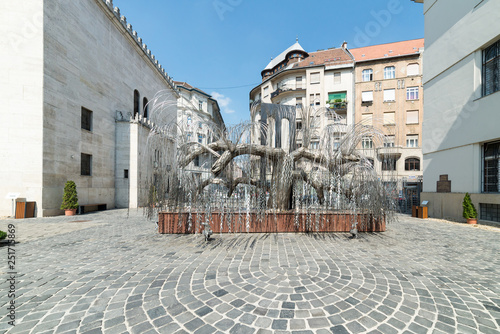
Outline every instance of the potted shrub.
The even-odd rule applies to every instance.
[[[470,224],[477,224],[477,212],[471,200],[470,196],[467,192],[466,194],[463,201],[463,217],[467,219],[467,223]]]
[[[75,214],[77,209],[79,205],[78,202],[78,198],[77,194],[76,185],[74,181],[67,181],[64,188],[63,200],[60,208],[61,210],[65,210],[65,215],[70,216]]]

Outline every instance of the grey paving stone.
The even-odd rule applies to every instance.
[[[360,234],[359,240],[349,240],[344,234],[216,235],[208,246],[196,235],[157,235],[151,222],[142,217],[142,213],[128,210],[109,210],[88,216],[97,222],[91,237],[78,231],[18,244],[27,268],[19,285],[19,319],[24,327],[34,322],[32,333],[96,331],[100,326],[105,333],[122,333],[131,330],[147,333],[228,332],[294,333],[299,332],[323,334],[335,328],[353,333],[363,332],[404,331],[408,327],[408,333],[445,332],[500,332],[500,299],[496,293],[500,269],[492,265],[490,256],[483,249],[495,254],[500,252],[497,232],[429,219],[423,224],[420,220],[403,216],[383,234]],[[46,221],[68,224],[64,217],[34,218],[35,227],[44,226]],[[473,258],[453,256],[472,251],[478,255]],[[128,238],[131,233],[142,242],[131,245]],[[277,327],[283,319],[287,327],[273,330],[273,325]],[[90,248],[95,256],[88,257]],[[202,323],[190,323],[198,318]]]
[[[253,334],[255,331],[256,330],[252,328],[244,325],[239,324],[235,324],[230,330],[229,333],[232,334]]]
[[[350,334],[348,330],[343,326],[342,325],[338,325],[336,326],[330,328],[330,329],[332,333],[339,334]]]
[[[274,330],[285,330],[287,329],[288,321],[286,320],[273,320],[271,328]]]

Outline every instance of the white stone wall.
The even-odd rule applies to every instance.
[[[439,175],[448,174],[452,184],[452,192],[481,192],[482,167],[481,162],[482,143],[500,139],[498,127],[500,123],[500,114],[497,109],[500,104],[500,91],[487,96],[481,96],[482,50],[500,38],[500,21],[497,16],[500,11],[500,1],[486,1],[482,2],[469,0],[465,1],[439,0],[432,6],[430,1],[425,1],[425,23],[426,43],[424,77],[424,88],[425,94],[423,132],[424,174],[424,192],[435,192]]]
[[[135,88],[140,92],[140,113],[143,113],[143,97],[151,101],[158,91],[165,90],[163,97],[172,106],[167,113],[177,114],[176,95],[170,78],[166,78],[164,71],[124,18],[118,19],[102,0],[67,1],[63,0],[43,1],[30,0],[21,2],[2,1],[0,5],[0,26],[8,37],[1,40],[0,59],[0,90],[8,112],[2,113],[3,120],[0,124],[0,195],[2,199],[9,192],[19,192],[21,197],[37,203],[37,214],[41,216],[60,214],[60,206],[64,184],[68,179],[76,181],[80,204],[106,203],[109,208],[126,205],[130,190],[124,177],[123,169],[129,168],[129,177],[136,177],[134,205],[143,205],[145,176],[138,162],[131,163],[131,159],[142,159],[148,132],[142,125],[137,125],[136,145],[131,148],[131,138],[125,131],[133,129],[133,124],[115,126],[115,116],[118,110],[126,118],[133,114]],[[92,154],[92,176],[81,176],[81,153]],[[81,128],[81,107],[92,110],[92,130],[88,131]],[[0,216],[11,215],[11,200],[1,200],[0,205]]]
[[[80,204],[97,203],[107,203],[109,209],[115,207],[115,181],[124,175],[115,169],[115,141],[120,138],[115,133],[115,111],[121,111],[124,115],[133,114],[135,88],[139,91],[141,112],[143,107],[143,98],[153,99],[156,92],[170,88],[158,70],[146,57],[145,53],[100,0],[64,1],[64,0],[44,2],[45,15],[44,80],[44,169],[43,180],[44,196],[43,215],[57,214],[64,182],[69,179],[76,181]],[[130,199],[132,205],[138,205],[140,182],[138,175],[138,164],[129,165]],[[81,129],[81,106],[93,110],[93,128],[91,132]],[[80,156],[82,152],[92,155],[92,176],[80,176]],[[137,146],[128,146],[132,151],[129,157],[132,161],[140,155],[144,141],[137,138]],[[118,142],[119,147],[127,150],[126,145]],[[116,161],[116,165],[125,164],[125,161]],[[125,194],[118,194],[116,198],[123,198]],[[125,160],[127,154],[120,154]]]
[[[2,34],[0,41],[0,98],[2,102],[0,129],[0,216],[12,216],[12,205],[11,200],[5,198],[9,192],[19,193],[19,197],[31,201],[36,201],[38,213],[42,204],[42,144],[43,134],[42,121],[43,85],[43,6],[40,0],[27,0],[22,2],[14,1],[0,1],[0,30]]]

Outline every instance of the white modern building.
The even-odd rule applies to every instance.
[[[425,17],[425,58],[424,73],[425,109],[423,129],[424,185],[422,198],[429,201],[429,216],[462,220],[462,201],[465,193],[469,192],[479,214],[479,220],[500,222],[500,39],[500,1],[460,0],[416,0],[422,4]]]
[[[11,200],[5,197],[9,194],[36,203],[36,215],[41,216],[61,214],[60,208],[64,184],[68,179],[76,182],[80,204],[106,204],[106,208],[123,207],[136,207],[144,205],[144,192],[148,175],[144,147],[154,118],[148,104],[158,91],[163,91],[163,99],[173,106],[164,114],[175,121],[178,93],[174,83],[118,9],[114,8],[111,0],[47,1],[27,0],[22,2],[0,1],[0,28],[4,37],[0,42],[0,94],[3,104],[0,126],[0,216],[10,216],[12,212]]]

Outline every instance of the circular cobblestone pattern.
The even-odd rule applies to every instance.
[[[19,333],[286,333],[500,333],[500,229],[487,229],[433,220],[421,220],[400,215],[384,234],[360,234],[359,239],[349,239],[347,234],[262,234],[216,235],[207,243],[201,235],[159,235],[155,230],[155,224],[143,218],[141,211],[111,210],[73,218],[62,217],[0,221],[0,229],[13,222],[18,231],[30,231],[29,239],[17,234],[16,257],[15,327],[9,326],[7,314],[9,283],[2,279],[0,305],[0,332]],[[2,277],[7,277],[6,247],[2,247]]]

